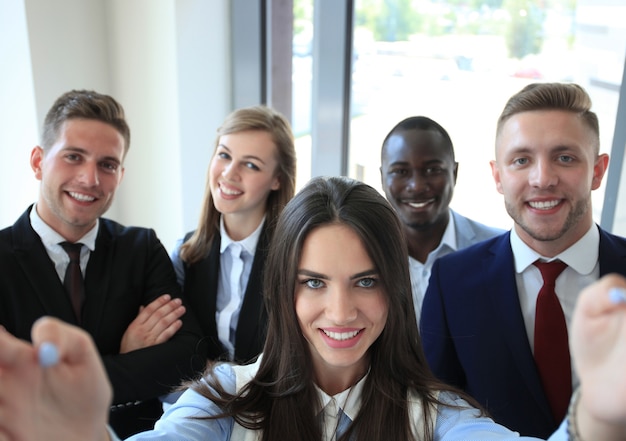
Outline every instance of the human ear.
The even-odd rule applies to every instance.
[[[35,173],[36,179],[41,180],[42,178],[42,169],[41,164],[44,157],[44,153],[43,148],[39,146],[35,146],[31,152],[30,163],[31,167]]]
[[[608,169],[609,157],[607,154],[602,154],[598,156],[598,157],[594,165],[593,171],[592,186],[592,190],[595,190],[600,187],[603,177],[607,169]]]
[[[492,160],[490,163],[491,168],[493,177],[495,182],[497,191],[501,194],[503,194],[502,186],[500,177],[500,173],[498,165],[496,161]]]

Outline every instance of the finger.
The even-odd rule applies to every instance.
[[[181,317],[185,314],[186,308],[181,305],[172,310],[164,316],[159,318],[149,332],[153,337],[153,344],[158,344],[166,341],[179,330],[182,325]],[[156,320],[157,312],[154,315]],[[163,312],[164,306],[160,312]]]
[[[163,327],[168,326],[175,320],[184,314],[184,309],[181,299],[175,298],[162,305],[151,313],[150,317],[143,323],[145,327],[150,330],[156,330],[158,333]],[[180,308],[183,308],[181,313]],[[165,326],[162,324],[165,323]]]
[[[29,361],[36,360],[36,355],[33,347],[26,342],[19,339],[9,333],[3,329],[0,333],[0,369],[5,368],[12,368]]]
[[[163,327],[168,327],[174,322],[179,319],[184,315],[186,311],[186,307],[179,303],[177,307],[176,305],[171,311],[161,318],[160,323],[165,325]]]
[[[37,320],[33,325],[31,333],[32,340],[38,352],[44,344],[52,344],[57,347],[59,359],[71,364],[77,364],[82,362],[86,359],[91,356],[94,351],[91,347],[91,337],[82,329],[52,317],[44,317]]]
[[[604,276],[594,284],[586,288],[582,291],[578,301],[578,307],[580,313],[590,317],[597,317],[616,310],[625,308],[626,304],[624,300],[626,289],[626,278],[615,274],[610,274]]]
[[[163,294],[145,306],[141,306],[137,317],[135,320],[142,324],[148,322],[154,313],[154,312],[159,310],[163,306],[168,304],[171,300],[171,296],[168,294]]]
[[[156,344],[160,344],[165,342],[169,340],[173,335],[175,335],[182,326],[182,320],[177,320],[172,323],[166,328],[158,335],[156,340]]]

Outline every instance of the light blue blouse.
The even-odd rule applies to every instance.
[[[153,430],[135,435],[128,439],[134,441],[184,441],[229,440],[235,421],[231,418],[224,418],[216,420],[197,419],[189,417],[202,417],[219,413],[219,408],[209,400],[192,390],[187,390],[174,405],[170,407],[156,423]],[[478,411],[470,407],[464,400],[450,393],[441,393],[439,399],[460,408],[440,406],[436,422],[433,441],[522,441],[539,440],[536,438],[520,437],[518,433],[511,431],[488,418],[479,416]],[[224,364],[216,369],[215,374],[227,391],[234,392],[236,388],[235,376],[232,366]],[[557,431],[548,439],[552,441],[568,441],[566,425],[564,421]],[[113,441],[119,441],[119,438],[113,437]]]

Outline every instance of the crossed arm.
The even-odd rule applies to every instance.
[[[129,326],[123,336],[120,347],[120,353],[122,354],[168,341],[182,326],[182,320],[179,319],[185,313],[185,309],[180,298],[173,298],[168,294],[164,294],[153,301],[145,307],[141,307],[137,317]]]

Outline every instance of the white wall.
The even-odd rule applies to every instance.
[[[26,13],[23,1],[2,1],[0,5],[0,63],[3,67],[0,72],[0,148],[2,153],[0,163],[0,228],[11,224],[37,196],[38,186],[29,166],[29,157],[32,147],[38,143],[38,128],[28,34],[26,24]]]
[[[204,186],[204,177],[213,143],[215,130],[230,109],[228,31],[228,0],[11,0],[0,2],[0,66],[12,66],[0,73],[0,142],[5,154],[0,166],[0,228],[9,225],[37,196],[38,183],[32,175],[28,162],[30,150],[37,142],[44,115],[56,97],[67,90],[79,88],[93,89],[113,95],[125,108],[131,129],[131,146],[125,163],[126,173],[113,205],[106,215],[125,224],[154,227],[165,245],[170,250],[177,239],[196,224]]]

